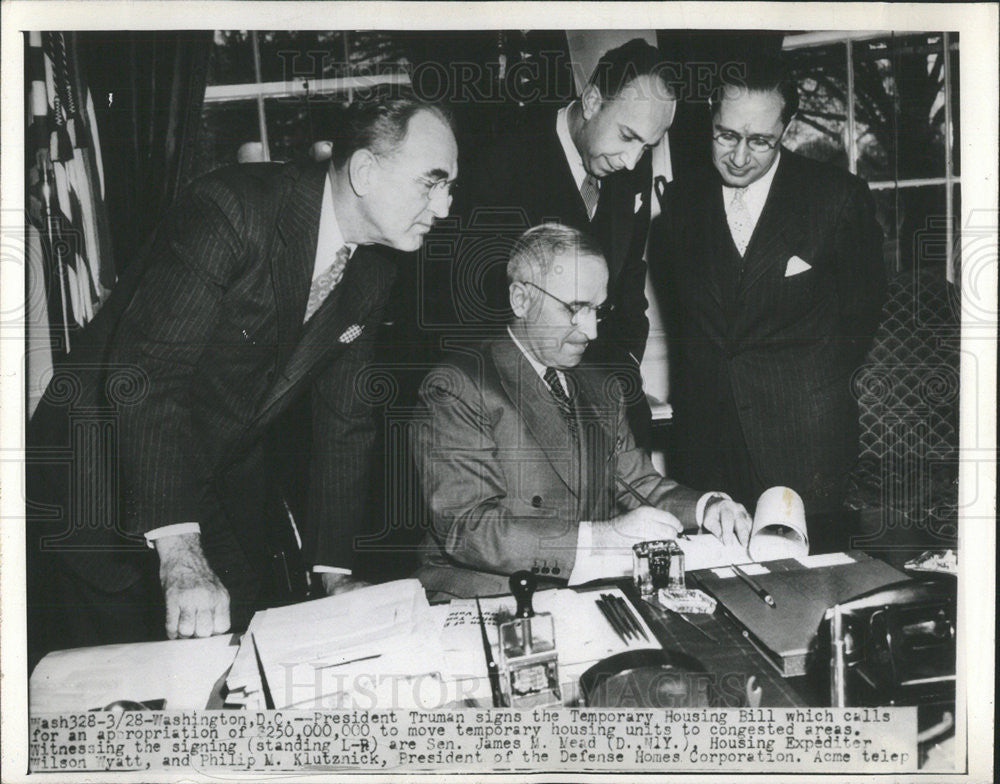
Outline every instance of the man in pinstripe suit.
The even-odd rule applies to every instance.
[[[298,523],[302,555],[330,594],[350,587],[354,537],[365,520],[364,499],[374,431],[362,379],[395,271],[379,245],[410,252],[419,248],[434,220],[448,214],[451,185],[457,175],[457,147],[448,116],[399,87],[355,102],[346,113],[329,166],[254,164],[225,168],[198,181],[161,225],[138,285],[111,342],[105,368],[133,368],[143,393],[116,402],[114,386],[104,383],[116,411],[121,504],[118,523],[89,529],[76,522],[72,505],[54,525],[57,532],[73,529],[54,544],[28,552],[45,589],[34,597],[35,617],[52,630],[40,647],[65,647],[163,636],[164,616],[168,638],[210,635],[245,625],[254,609],[294,583],[280,530],[292,531],[275,480],[274,425],[294,401],[310,400],[312,437],[311,452],[307,513]],[[78,456],[74,473],[92,475],[97,469]],[[44,484],[33,484],[39,500],[48,498]],[[145,537],[149,548],[136,547],[137,536]]]
[[[668,292],[672,299],[672,400],[675,412],[673,474],[694,487],[719,487],[751,509],[762,491],[777,484],[792,487],[804,498],[812,544],[823,549],[844,547],[842,506],[846,478],[857,454],[857,409],[850,381],[873,337],[886,291],[881,231],[867,184],[837,167],[804,158],[781,146],[781,139],[798,105],[797,88],[779,61],[754,57],[740,73],[742,78],[723,85],[712,102],[712,156],[716,172],[698,181],[674,182],[669,227]]]

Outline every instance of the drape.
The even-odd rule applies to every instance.
[[[28,212],[26,234],[27,293],[27,404],[30,418],[53,367],[73,353],[74,361],[98,361],[141,272],[141,251],[158,222],[188,178],[198,130],[212,42],[212,31],[28,33],[26,70],[29,75],[26,170]]]

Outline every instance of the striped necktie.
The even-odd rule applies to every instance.
[[[587,174],[582,184],[580,191],[588,216],[588,219],[592,220],[597,208],[600,190],[599,185],[599,180],[591,174]]]
[[[323,272],[312,281],[305,313],[304,322],[308,321],[340,281],[343,276],[346,265],[350,257],[350,249],[345,245],[340,248],[335,255],[333,263]]]
[[[552,395],[564,418],[574,439],[578,438],[578,425],[572,403],[563,386],[554,368],[547,367],[543,377]]]

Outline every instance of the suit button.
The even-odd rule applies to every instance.
[[[542,504],[543,498],[539,495],[534,495],[531,500],[532,507],[536,508],[540,508]]]
[[[561,570],[559,567],[553,567],[551,571],[553,575],[557,575],[560,574]]]
[[[548,574],[550,573],[550,569],[546,566],[541,568],[541,573],[544,574]]]

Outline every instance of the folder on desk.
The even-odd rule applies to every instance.
[[[692,573],[697,585],[710,594],[743,626],[768,660],[785,677],[804,675],[810,647],[827,608],[864,592],[906,579],[905,575],[883,562],[856,551],[773,561],[741,567],[774,598],[776,607],[770,607],[730,568],[703,569]]]

